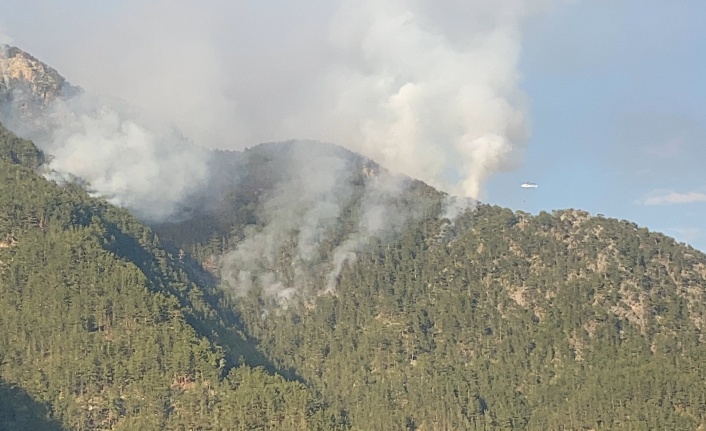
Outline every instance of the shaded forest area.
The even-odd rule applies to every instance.
[[[126,211],[89,196],[78,184],[54,184],[37,173],[45,158],[34,145],[0,129],[0,429],[111,430],[195,429],[202,430],[323,430],[596,429],[696,429],[706,426],[705,355],[703,328],[706,316],[706,255],[632,223],[569,210],[533,215],[483,204],[453,220],[441,218],[440,194],[421,184],[408,189],[405,203],[417,196],[438,214],[410,220],[397,236],[374,239],[341,270],[335,292],[279,306],[265,301],[256,287],[243,296],[233,296],[215,280],[218,258],[238,242],[246,228],[260,224],[257,194],[227,193],[211,228],[181,237],[182,228],[143,225]],[[276,154],[265,160],[250,155],[262,182],[271,178],[264,166],[276,166]],[[291,254],[279,253],[271,271],[291,271]],[[330,251],[346,234],[344,229],[320,245]],[[342,230],[352,221],[340,220]],[[197,221],[182,220],[181,227]]]
[[[0,377],[8,389],[3,391],[3,404],[9,410],[3,417],[3,427],[19,426],[23,411],[42,411],[35,420],[45,417],[48,425],[74,430],[123,429],[127,430],[184,429],[337,429],[346,422],[302,383],[281,378],[262,358],[233,321],[233,314],[217,307],[218,293],[192,282],[192,270],[163,249],[156,235],[125,211],[91,197],[77,184],[55,185],[34,172],[44,158],[31,142],[19,139],[3,128],[0,138],[0,347]]]
[[[291,308],[262,321],[257,314],[257,294],[235,304],[251,333],[262,340],[264,349],[278,365],[295,369],[335,407],[346,410],[358,429],[696,429],[706,422],[705,368],[706,352],[702,330],[706,313],[706,260],[704,254],[631,223],[569,210],[535,216],[482,204],[450,225],[448,221],[426,220],[409,229],[393,243],[379,244],[343,272],[337,296],[317,298],[315,307]]]
[[[570,209],[535,215],[483,204],[453,220],[441,218],[442,196],[424,187],[407,189],[402,200],[426,199],[430,214],[420,219],[411,219],[400,235],[377,239],[342,272],[335,296],[323,295],[282,308],[263,301],[263,292],[256,289],[228,302],[245,324],[245,329],[278,368],[292,370],[323,395],[328,403],[347,414],[356,429],[695,429],[705,421],[703,326],[705,314],[706,259],[703,253],[631,223]],[[207,267],[238,244],[249,226],[261,226],[262,207],[257,195],[234,189],[224,195],[222,207],[247,208],[248,217],[236,218],[210,238],[180,237],[178,229],[164,231],[171,241],[189,250]],[[259,190],[276,189],[278,153],[256,147],[244,155],[246,172],[256,172]],[[293,265],[290,249],[297,247],[296,231],[280,251],[276,250],[272,271],[285,277]],[[346,233],[334,232],[320,245],[324,251],[332,248]],[[364,187],[363,177],[352,180]],[[186,219],[179,226],[198,222]]]

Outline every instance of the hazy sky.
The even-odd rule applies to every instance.
[[[146,107],[147,114],[161,113],[183,125],[191,137],[212,147],[239,148],[265,140],[294,137],[338,140],[377,159],[452,190],[474,190],[480,183],[482,201],[534,212],[572,207],[633,221],[706,250],[706,31],[706,2],[693,0],[553,1],[448,0],[439,4],[422,1],[225,1],[67,1],[3,0],[0,4],[0,27],[15,45],[49,63],[72,82],[92,90],[118,95]],[[539,183],[538,189],[520,189],[524,180]]]

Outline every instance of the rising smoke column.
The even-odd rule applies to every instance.
[[[8,35],[6,33],[4,28],[0,25],[0,45],[10,45],[12,42],[12,38]]]
[[[71,85],[54,69],[19,49],[0,44],[0,120],[15,132],[34,141],[48,156],[48,163],[44,167],[47,177],[60,182],[79,179],[93,195],[104,197],[113,204],[128,208],[145,221],[161,221],[179,214],[186,199],[206,185],[209,154],[206,150],[190,142],[173,127],[154,118],[145,117],[139,110],[119,100],[91,94]]]
[[[350,0],[317,1],[304,4],[279,1],[245,4],[215,0],[207,5],[191,0],[158,0],[154,2],[126,2],[121,13],[96,28],[109,29],[104,33],[69,41],[66,55],[71,61],[57,68],[70,71],[69,78],[88,88],[121,97],[165,122],[175,124],[195,143],[212,148],[241,149],[260,143],[302,138],[337,143],[373,159],[392,170],[412,176],[456,195],[478,198],[488,177],[519,164],[528,129],[518,67],[523,21],[552,2],[548,0],[392,0],[388,1]]]
[[[292,302],[304,301],[318,294],[335,294],[339,276],[345,265],[354,262],[357,254],[375,239],[389,240],[401,231],[408,222],[433,214],[434,202],[420,198],[410,189],[414,183],[408,178],[382,170],[375,164],[338,147],[319,143],[294,141],[285,143],[268,144],[250,151],[258,155],[257,160],[267,160],[274,165],[252,165],[248,168],[276,176],[272,188],[266,188],[260,197],[258,223],[248,226],[244,239],[221,257],[219,270],[222,279],[236,297],[242,297],[252,291],[259,292],[267,305],[283,307]]]
[[[137,112],[124,108],[117,102],[112,103],[86,94],[82,94],[67,100],[57,100],[49,107],[48,120],[51,125],[48,134],[38,134],[34,139],[50,156],[47,176],[60,182],[76,176],[86,182],[86,187],[91,194],[105,198],[114,205],[128,208],[145,221],[154,222],[166,220],[178,216],[187,198],[206,186],[208,178],[208,152],[185,139],[179,132],[166,125],[143,121]]]
[[[192,0],[129,2],[126,10],[105,27],[111,31],[83,43],[90,55],[77,59],[77,44],[70,44],[75,73],[89,80],[91,88],[121,97],[150,114],[146,117],[178,126],[193,143],[214,148],[242,149],[260,142],[300,138],[337,143],[373,159],[393,171],[409,175],[456,195],[478,198],[488,177],[518,164],[528,130],[518,71],[522,21],[546,2],[513,0],[392,0],[383,2],[344,0],[311,7],[284,3],[235,4],[216,0],[207,7]],[[341,172],[332,161],[331,169],[294,157],[288,169],[293,173],[305,165],[308,177],[322,176],[324,189],[308,195],[285,189],[263,199],[266,226],[249,231],[244,241],[224,258],[223,274],[237,292],[247,292],[254,284],[280,303],[305,292],[310,268],[323,263],[328,274],[327,286],[332,286],[343,265],[374,237],[397,226],[395,207],[388,204],[394,192],[377,193],[372,186],[363,202],[365,216],[324,263],[317,254],[323,233],[330,230],[342,208],[338,186]],[[199,164],[184,164],[194,153],[185,145],[171,146],[160,134],[139,132],[133,119],[101,114],[87,122],[80,116],[74,123],[90,125],[65,136],[62,169],[84,175],[93,160],[82,160],[88,140],[102,142],[103,131],[120,149],[136,143],[149,164],[141,172],[179,173],[154,178],[183,185],[186,192],[204,176]],[[95,182],[110,186],[96,191],[128,206],[133,187],[122,187],[123,182],[135,177],[137,184],[153,182],[149,177],[121,173],[121,164],[105,166],[118,152],[88,152],[112,174]],[[283,274],[272,265],[293,234],[298,236],[292,252],[294,265]],[[308,179],[293,174],[293,185]],[[176,193],[176,204],[186,193]]]
[[[513,1],[434,2],[397,0],[386,2],[346,2],[339,11],[332,27],[332,42],[346,61],[335,68],[329,79],[336,95],[338,121],[356,125],[347,141],[381,164],[459,195],[478,198],[485,180],[494,173],[514,167],[526,137],[526,124],[517,69],[520,46],[520,23],[527,12],[525,2]]]
[[[275,144],[275,148],[284,153],[277,158],[286,164],[274,168],[280,175],[279,181],[261,197],[262,205],[259,217],[265,224],[260,228],[253,226],[244,239],[221,258],[220,267],[221,277],[237,296],[243,296],[254,288],[260,288],[264,299],[273,301],[277,306],[285,306],[288,302],[310,296],[316,283],[317,274],[324,272],[327,263],[321,253],[321,244],[339,225],[339,219],[345,206],[352,197],[355,191],[349,181],[353,160],[348,153],[339,148],[307,142],[291,142],[284,144]]]

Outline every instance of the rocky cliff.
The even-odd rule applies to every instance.
[[[27,53],[17,48],[0,44],[0,101],[3,117],[11,116],[24,121],[35,117],[50,106],[55,99],[69,98],[81,92],[81,88],[70,85],[58,72]]]

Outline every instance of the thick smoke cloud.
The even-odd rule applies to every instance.
[[[67,98],[57,98],[41,101],[31,95],[31,89],[24,84],[10,91],[9,99],[0,111],[0,121],[22,136],[33,140],[48,156],[48,163],[44,166],[45,176],[60,183],[77,180],[82,182],[92,195],[102,197],[115,205],[128,208],[145,221],[162,221],[179,215],[187,199],[205,187],[209,178],[208,166],[209,154],[207,150],[196,146],[175,130],[167,126],[141,118],[138,112],[117,101],[93,96],[80,92]]]
[[[261,217],[266,223],[259,231],[255,227],[235,249],[222,257],[220,265],[221,277],[234,291],[237,296],[246,295],[252,288],[260,288],[263,296],[281,306],[292,300],[309,296],[316,283],[314,276],[326,270],[321,253],[321,243],[337,226],[337,222],[345,204],[352,198],[353,191],[350,187],[346,175],[351,169],[350,160],[329,151],[319,151],[321,147],[294,143],[287,156],[290,162],[282,167],[281,178],[275,189],[265,196]]]
[[[0,45],[0,121],[22,136],[31,139],[50,156],[45,167],[47,176],[60,182],[78,179],[85,184],[89,192],[105,198],[114,204],[129,208],[146,221],[164,220],[180,213],[186,199],[204,187],[208,178],[207,166],[209,154],[206,150],[195,145],[174,129],[155,118],[146,117],[139,111],[118,100],[92,95],[65,82],[57,72],[30,55],[7,45]]]
[[[449,0],[335,1],[310,4],[228,2],[162,1],[152,2],[127,2],[107,20],[93,37],[73,41],[66,49],[67,64],[57,65],[72,80],[94,90],[126,99],[155,117],[177,124],[187,137],[199,145],[215,148],[241,149],[262,142],[298,138],[334,142],[360,152],[395,171],[418,178],[454,194],[476,198],[482,195],[484,181],[494,174],[518,165],[527,133],[527,122],[517,69],[521,42],[521,25],[528,15],[545,6],[546,2],[476,0],[468,2]]]
[[[518,165],[528,129],[517,67],[521,45],[520,34],[523,20],[544,3],[515,0],[440,1],[416,0],[316,2],[308,6],[286,2],[163,1],[125,3],[88,38],[67,41],[58,55],[67,62],[54,65],[70,79],[95,93],[110,95],[142,110],[137,119],[107,105],[81,102],[55,110],[63,125],[52,133],[46,148],[55,156],[51,168],[88,179],[94,191],[155,221],[175,215],[184,198],[198,191],[208,179],[207,158],[201,148],[243,149],[261,142],[300,139],[334,142],[373,159],[390,170],[417,178],[461,198],[449,200],[445,215],[451,218],[475,203],[488,177]],[[321,293],[334,293],[341,272],[371,240],[398,232],[406,222],[422,215],[425,209],[397,205],[404,181],[398,176],[370,172],[363,191],[350,185],[351,158],[295,145],[277,188],[262,198],[260,221],[220,262],[221,278],[241,297],[256,288],[268,302],[279,307]],[[359,215],[347,218],[350,200],[356,201]],[[341,220],[355,220],[342,237]],[[154,125],[172,124],[184,134],[183,138],[167,127]]]
[[[118,103],[109,104],[86,95],[81,95],[66,101],[57,100],[50,107],[50,115],[53,126],[45,137],[39,136],[35,138],[51,157],[47,168],[54,179],[65,180],[69,176],[74,176],[86,181],[88,189],[93,194],[104,197],[113,204],[131,209],[141,218],[148,221],[158,221],[167,219],[179,213],[185,199],[205,185],[208,178],[207,164],[208,153],[187,140],[177,132],[166,126],[142,122],[136,113],[117,109]]]
[[[291,302],[304,300],[316,294],[335,294],[339,275],[346,264],[354,262],[358,253],[375,238],[386,239],[398,233],[407,222],[429,214],[431,208],[422,201],[403,204],[400,198],[411,184],[407,178],[381,171],[375,164],[355,156],[343,149],[310,142],[297,141],[284,144],[273,144],[279,153],[278,161],[287,160],[285,164],[275,168],[279,177],[274,188],[263,196],[259,219],[264,221],[260,226],[252,225],[243,240],[220,259],[220,276],[237,296],[243,296],[256,289],[271,305],[286,306]]]
[[[337,93],[338,124],[355,124],[353,142],[366,154],[395,169],[457,194],[476,198],[480,195],[483,182],[494,173],[512,166],[524,140],[526,131],[516,68],[519,55],[519,24],[525,12],[520,2],[446,2],[442,5],[429,2],[371,2],[347,2],[338,13],[332,31],[332,39],[339,52],[347,54],[348,62],[331,75],[332,93]]]

